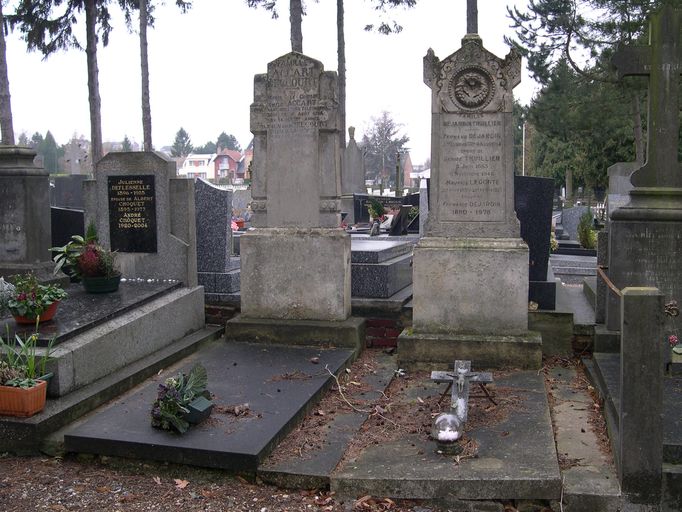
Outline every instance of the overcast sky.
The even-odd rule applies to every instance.
[[[288,13],[284,10],[276,21],[266,11],[246,8],[244,0],[195,0],[193,8],[184,15],[169,1],[155,10],[156,26],[149,31],[150,86],[154,147],[170,146],[180,126],[188,132],[195,146],[214,141],[222,130],[235,135],[243,148],[250,142],[249,107],[253,99],[253,74],[266,72],[267,63],[290,51]],[[466,0],[419,0],[417,8],[389,12],[405,27],[401,34],[387,36],[363,31],[364,25],[379,19],[368,0],[346,0],[347,123],[357,127],[356,138],[360,139],[368,124],[386,109],[408,134],[413,163],[423,163],[430,154],[430,91],[423,81],[422,59],[430,46],[441,60],[458,49],[466,27]],[[10,34],[7,41],[7,56],[16,137],[24,130],[29,134],[50,130],[60,145],[76,134],[90,138],[85,52],[74,49],[53,55],[45,62],[39,54],[28,54],[18,35]],[[120,15],[115,12],[109,46],[98,50],[103,133],[104,141],[122,141],[125,135],[139,143],[142,138],[140,95],[139,40],[136,33],[129,33]],[[308,1],[303,24],[303,52],[321,61],[327,70],[336,70],[336,2],[330,0]],[[486,48],[502,58],[509,52],[502,37],[511,34],[505,6],[509,4],[525,5],[526,0],[479,0],[479,32]],[[524,69],[522,83],[514,90],[517,97],[527,105],[536,89]],[[284,8],[289,2],[279,0]]]

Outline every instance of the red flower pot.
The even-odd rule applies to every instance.
[[[47,308],[40,316],[40,322],[45,322],[51,320],[54,316],[57,310],[60,301],[56,301],[47,307]],[[35,324],[36,320],[36,317],[29,317],[12,314],[17,324]]]

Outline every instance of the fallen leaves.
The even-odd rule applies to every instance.
[[[175,484],[177,489],[184,489],[188,486],[190,482],[186,480],[180,479],[174,479]]]

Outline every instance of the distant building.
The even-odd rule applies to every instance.
[[[182,165],[178,170],[178,175],[187,177],[188,178],[201,178],[209,180],[216,180],[216,166],[215,164],[216,154],[200,154],[190,153],[185,159]]]

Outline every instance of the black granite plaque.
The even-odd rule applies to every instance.
[[[108,176],[109,217],[111,249],[123,252],[130,252],[153,253],[157,251],[156,208],[154,175],[141,175],[137,176]]]

